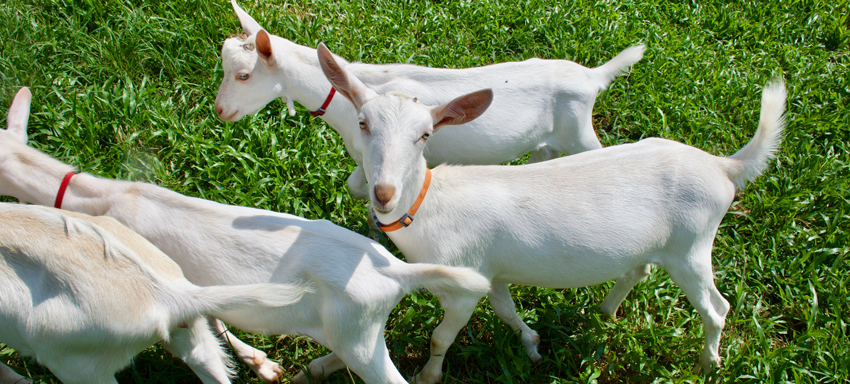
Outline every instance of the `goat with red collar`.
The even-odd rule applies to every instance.
[[[189,281],[202,286],[268,283],[294,284],[303,283],[315,288],[291,305],[257,309],[252,316],[227,319],[236,327],[256,333],[307,335],[334,352],[312,362],[309,371],[315,379],[347,366],[368,383],[407,383],[391,361],[384,337],[385,324],[390,313],[403,296],[413,288],[424,287],[439,297],[443,306],[466,306],[479,300],[489,289],[489,281],[469,268],[427,264],[408,264],[399,260],[377,242],[324,220],[308,220],[297,216],[251,208],[227,205],[187,196],[147,183],[110,180],[83,173],[74,176],[72,167],[26,145],[26,128],[30,101],[28,97],[13,101],[7,130],[0,129],[0,195],[13,196],[24,202],[52,205],[59,201],[64,209],[95,215],[110,216],[135,231],[158,247],[178,264]],[[276,382],[281,369],[263,353],[231,336],[227,338],[240,360],[247,364],[265,381]],[[210,320],[219,333],[226,331],[221,321]],[[304,384],[309,380],[302,371],[293,381]]]
[[[386,64],[349,63],[337,57],[338,61],[368,86],[379,92],[400,91],[417,95],[421,102],[431,105],[441,104],[465,93],[484,88],[492,88],[499,95],[489,113],[478,120],[467,122],[462,129],[442,132],[431,139],[424,155],[430,166],[446,163],[457,164],[498,164],[513,160],[529,152],[534,162],[601,148],[592,125],[593,107],[598,94],[619,74],[642,58],[645,46],[637,45],[626,49],[601,66],[589,68],[568,60],[534,58],[519,62],[508,62],[465,69],[433,68],[407,64]],[[291,115],[295,113],[293,101],[297,101],[317,114],[342,137],[348,153],[358,165],[348,179],[349,190],[355,198],[369,200],[362,164],[367,153],[360,143],[356,111],[345,99],[335,96],[332,85],[324,78],[314,49],[268,33],[232,0],[232,5],[247,36],[228,38],[222,46],[223,79],[215,101],[215,111],[222,120],[235,121],[254,113],[278,97],[286,101]]]

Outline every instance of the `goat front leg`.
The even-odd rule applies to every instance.
[[[351,194],[354,198],[362,200],[370,200],[368,188],[368,183],[366,179],[365,172],[362,166],[358,165],[348,178],[347,182]]]
[[[33,381],[19,374],[6,365],[0,362],[0,384],[32,384]]]
[[[538,346],[540,342],[540,338],[537,332],[533,330],[518,316],[515,305],[512,299],[507,283],[493,283],[490,291],[488,295],[492,307],[499,318],[516,332],[521,334],[521,341],[529,356],[533,362],[539,362],[542,358],[538,351]]]
[[[230,333],[222,322],[216,318],[208,317],[207,320],[220,340],[230,345],[239,360],[248,365],[253,372],[265,383],[279,383],[283,372],[278,363],[267,358],[267,354],[245,343]]]
[[[616,312],[624,299],[637,283],[646,278],[651,273],[651,265],[647,264],[638,267],[628,272],[623,276],[618,279],[614,286],[600,306],[600,310],[612,318],[616,318]]]
[[[423,384],[434,384],[440,382],[442,378],[442,366],[446,352],[454,341],[458,333],[469,320],[478,302],[478,298],[455,296],[449,294],[441,295],[434,292],[440,299],[441,304],[445,310],[444,319],[433,332],[431,342],[431,354],[430,358],[420,373],[411,380],[412,383]]]

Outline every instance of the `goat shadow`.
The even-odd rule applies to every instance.
[[[396,258],[380,244],[357,233],[324,220],[306,220],[299,217],[290,217],[271,215],[238,216],[232,223],[232,229],[239,231],[263,232],[267,235],[261,237],[272,239],[272,243],[277,243],[284,252],[278,259],[273,274],[277,276],[286,276],[293,279],[304,278],[313,278],[320,272],[323,280],[333,280],[338,287],[346,287],[358,266],[365,262],[364,258],[369,257],[368,262],[377,269],[391,266],[389,257]],[[332,233],[328,233],[328,224],[334,225]],[[280,234],[280,236],[268,237],[267,234]],[[346,257],[332,257],[342,254]]]

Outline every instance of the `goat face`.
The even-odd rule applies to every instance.
[[[410,96],[392,93],[375,97],[364,104],[360,112],[359,121],[364,151],[363,167],[371,186],[370,195],[373,208],[380,213],[389,213],[395,209],[402,194],[406,188],[412,188],[411,194],[418,194],[418,185],[405,185],[405,180],[418,169],[424,168],[425,164],[423,153],[427,140],[434,131],[430,108],[418,102]]]
[[[272,52],[268,33],[262,30],[255,35],[247,38],[243,37],[228,38],[222,48],[222,64],[224,75],[215,102],[215,111],[219,118],[225,121],[237,121],[247,115],[256,113],[264,106],[276,98],[281,96],[284,89],[283,83],[274,77],[275,56]]]
[[[324,44],[320,43],[317,49],[318,58],[323,71],[336,90],[353,103],[358,113],[362,144],[365,154],[362,165],[370,186],[370,196],[373,209],[380,213],[389,214],[398,206],[400,197],[408,190],[408,195],[416,196],[423,180],[426,163],[423,153],[427,139],[443,125],[457,125],[464,124],[480,116],[492,102],[492,91],[488,89],[461,96],[443,105],[430,107],[418,102],[415,97],[395,92],[378,95],[340,65]]]

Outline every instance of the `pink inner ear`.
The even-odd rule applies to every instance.
[[[264,30],[260,30],[257,35],[255,43],[258,53],[266,59],[270,59],[272,57],[273,53],[268,33]]]
[[[438,127],[441,125],[457,125],[464,124],[475,119],[485,112],[492,101],[492,90],[486,89],[462,96],[461,96],[442,106],[437,108],[432,111],[433,117],[441,119],[433,126]]]
[[[329,49],[321,42],[317,50],[321,66],[326,77],[337,91],[349,100],[356,105],[351,89],[348,77],[343,68],[339,66]]]
[[[8,112],[7,121],[7,127],[9,132],[19,137],[22,141],[26,142],[26,130],[29,117],[30,107],[32,95],[28,88],[22,87],[15,96]]]
[[[436,125],[454,124],[458,124],[458,122],[462,121],[466,114],[464,110],[459,103],[451,103],[444,108],[442,112],[442,118]]]

